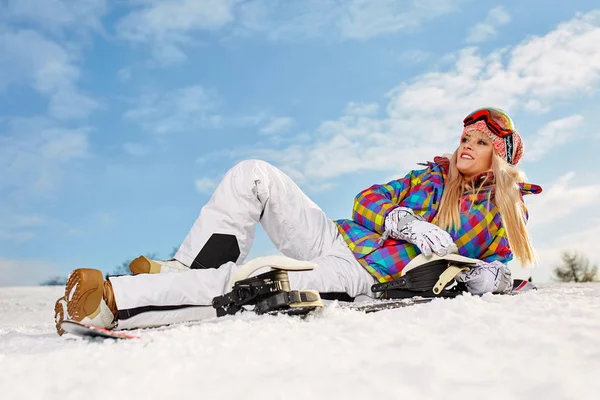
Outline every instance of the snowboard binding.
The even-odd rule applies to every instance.
[[[471,268],[476,266],[476,260],[472,260],[458,255],[451,255],[443,257],[434,256],[428,259],[421,255],[408,264],[405,268],[401,277],[389,282],[379,283],[372,286],[371,289],[374,293],[381,292],[381,298],[388,299],[398,299],[415,297],[415,296],[428,298],[437,297],[452,298],[466,291],[466,287],[455,279],[457,274],[463,271],[467,271]]]
[[[223,295],[213,298],[212,304],[217,312],[217,316],[232,315],[247,310],[252,310],[258,314],[279,313],[294,315],[301,315],[323,306],[319,293],[313,290],[291,290],[287,270],[309,270],[313,268],[314,264],[299,261],[279,256],[274,256],[254,260],[242,267],[236,277],[231,291]],[[244,277],[265,266],[271,266],[272,270],[253,277]]]

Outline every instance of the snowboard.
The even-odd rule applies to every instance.
[[[336,306],[342,309],[366,313],[370,313],[413,306],[428,303],[437,298],[435,297],[415,297],[411,298],[384,300],[375,300],[363,302],[347,302],[339,301]],[[65,320],[61,323],[61,327],[67,332],[73,335],[89,339],[140,339],[142,336],[122,331],[117,331],[100,328],[89,324],[69,320]],[[285,310],[278,310],[265,313],[265,315],[285,315],[298,316],[302,318],[315,312],[315,307],[308,306],[306,307],[296,307]],[[534,285],[524,280],[514,279],[513,290],[509,295],[516,295],[523,292],[537,289]],[[177,324],[186,326],[191,325],[200,324],[204,321],[196,321],[196,322]]]
[[[73,335],[90,339],[138,339],[140,336],[135,335],[121,331],[110,330],[94,326],[90,324],[69,320],[63,320],[60,327],[66,332],[73,334]]]
[[[71,320],[64,320],[61,324],[62,329],[75,336],[82,337],[88,339],[140,339],[142,336],[121,331],[110,330]],[[386,310],[407,307],[432,301],[434,298],[411,298],[407,299],[385,300],[376,300],[365,302],[354,303],[346,302],[337,302],[337,308],[367,313],[371,313]],[[315,311],[315,307],[310,306],[304,307],[300,306],[284,310],[269,311],[261,315],[283,315],[296,316],[303,318],[311,314]],[[178,324],[173,326],[189,326],[203,323],[203,320],[194,322]],[[169,326],[154,328],[147,328],[150,330],[163,329]]]

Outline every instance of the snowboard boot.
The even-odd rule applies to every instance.
[[[177,260],[170,260],[166,261],[152,260],[144,256],[140,256],[132,261],[129,265],[129,268],[133,275],[142,274],[146,274],[180,272],[188,271],[190,268]]]
[[[109,280],[105,281],[101,271],[93,269],[77,269],[68,276],[65,291],[65,295],[58,299],[55,305],[55,316],[56,328],[59,335],[65,334],[61,324],[63,320],[67,319],[79,322],[88,323],[106,329],[111,329],[116,326],[117,318],[117,309],[112,286]]]

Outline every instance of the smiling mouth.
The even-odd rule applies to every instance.
[[[475,159],[471,156],[467,154],[463,154],[459,157],[462,159],[470,160],[474,160]]]

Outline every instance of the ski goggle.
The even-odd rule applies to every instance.
[[[506,145],[507,155],[507,161],[509,164],[513,164],[513,133],[516,132],[512,119],[502,110],[495,108],[484,108],[473,111],[463,121],[464,127],[471,125],[478,121],[484,121],[489,130],[496,135],[504,139]]]

